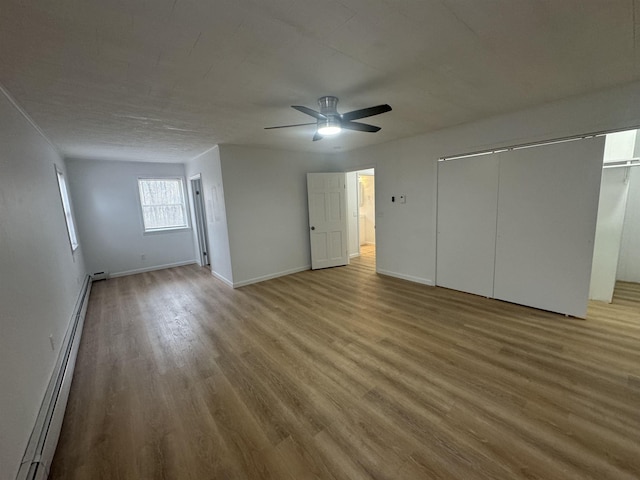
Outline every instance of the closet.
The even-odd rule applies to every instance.
[[[537,146],[442,161],[438,165],[437,285],[546,310],[584,318],[587,308],[604,146],[604,136]]]

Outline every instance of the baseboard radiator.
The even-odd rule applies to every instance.
[[[43,480],[47,478],[60,433],[69,394],[86,312],[91,288],[91,277],[87,274],[75,307],[70,324],[63,340],[57,362],[46,392],[32,433],[29,440],[16,480]]]

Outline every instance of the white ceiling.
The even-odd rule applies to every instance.
[[[393,140],[639,79],[639,46],[635,33],[640,21],[640,0],[86,0],[0,0],[0,82],[66,156],[138,160],[184,161],[217,144],[255,145],[311,152],[335,152]],[[383,127],[379,133],[346,132],[335,138],[311,142],[314,126],[264,131],[265,126],[314,121],[289,107],[296,103],[316,109],[315,100],[322,95],[338,95],[340,113],[387,102],[394,111],[362,121]]]

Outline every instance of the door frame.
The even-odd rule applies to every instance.
[[[356,173],[356,185],[347,185],[347,189],[352,188],[356,188],[356,208],[357,212],[356,229],[357,241],[358,247],[356,256],[360,256],[361,252],[360,237],[360,224],[359,220],[360,210],[360,201],[359,173],[363,171],[373,170],[374,184],[374,217],[377,210],[377,205],[376,198],[377,196],[375,184],[376,171],[377,165],[373,164],[368,166],[359,166],[345,170],[345,173]],[[377,232],[374,227],[374,233],[375,241],[374,245],[376,253],[376,258],[378,253],[377,246],[378,239],[377,236]],[[376,263],[376,271],[377,269],[377,261]],[[351,258],[351,251],[350,256]]]

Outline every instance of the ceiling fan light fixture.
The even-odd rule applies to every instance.
[[[333,117],[329,117],[322,120],[318,120],[317,127],[318,125],[317,131],[319,135],[325,136],[329,136],[338,134],[342,130],[339,119]]]
[[[339,133],[340,133],[341,129],[339,126],[324,126],[326,127],[322,127],[318,128],[318,132],[320,135],[327,136],[335,135]]]
[[[325,136],[335,136],[343,130],[347,130],[374,133],[380,131],[380,127],[364,123],[353,121],[391,111],[393,109],[387,104],[383,104],[351,111],[341,115],[337,110],[338,98],[333,96],[323,96],[318,99],[319,111],[300,105],[292,105],[291,107],[300,112],[315,118],[315,122],[311,123],[265,127],[265,129],[274,129],[303,126],[316,124],[316,132],[311,140],[315,141],[322,140]]]

